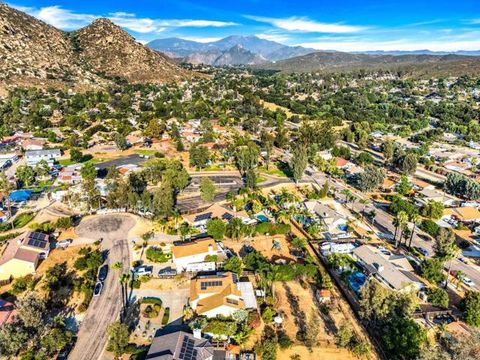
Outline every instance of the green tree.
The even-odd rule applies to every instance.
[[[38,293],[31,292],[16,302],[18,316],[26,328],[34,329],[36,331],[40,330],[43,324],[43,319],[45,312],[46,308],[46,304],[44,299],[40,297]]]
[[[197,167],[195,168],[201,169],[205,168],[210,160],[211,156],[211,155],[207,147],[196,144],[195,144],[190,147],[189,154],[189,158],[190,166]]]
[[[218,240],[222,240],[225,234],[226,228],[226,226],[222,219],[211,219],[206,223],[207,231],[208,235],[212,237],[213,239]]]
[[[432,259],[427,259],[422,263],[421,268],[421,272],[423,277],[432,283],[437,284],[445,280],[445,276],[443,273],[443,266],[444,262],[437,258],[430,258]]]
[[[441,288],[432,288],[428,290],[428,300],[432,305],[446,309],[448,308],[449,303],[449,299],[447,291]]]
[[[244,232],[244,224],[243,224],[241,219],[236,217],[235,217],[231,219],[227,225],[226,229],[226,233],[229,238],[239,241],[242,236]]]
[[[162,219],[168,218],[172,213],[174,209],[174,195],[172,186],[169,181],[162,181],[160,189],[155,192],[153,199],[153,213],[158,217]]]
[[[257,175],[255,170],[253,169],[251,169],[247,171],[245,175],[245,187],[251,189],[256,189],[257,187]]]
[[[25,165],[20,165],[16,170],[15,175],[18,180],[25,186],[27,187],[33,184],[35,178],[33,169],[29,166]]]
[[[38,162],[35,168],[35,172],[37,177],[43,178],[47,177],[49,175],[50,167],[47,162],[48,161],[42,160],[39,162]]]
[[[241,259],[237,256],[232,256],[232,257],[225,261],[224,266],[223,265],[224,270],[233,272],[239,275],[241,275],[243,270],[243,264]]]
[[[302,144],[298,144],[298,145],[294,147],[292,153],[292,157],[290,166],[292,171],[293,178],[297,183],[301,179],[306,168],[308,163],[308,159],[306,146]]]
[[[398,316],[393,316],[389,323],[386,333],[383,338],[384,343],[387,350],[388,351],[398,357],[405,359],[415,359],[418,355],[423,345],[427,339],[427,335],[425,330],[411,318],[406,318]]]
[[[128,147],[128,143],[126,139],[122,134],[118,133],[117,132],[114,136],[114,142],[118,149],[123,150],[127,149]]]
[[[383,170],[373,165],[368,165],[363,172],[357,175],[356,180],[356,184],[358,188],[362,191],[366,192],[375,190],[383,183],[385,176]]]
[[[25,349],[25,344],[28,344],[32,337],[30,333],[20,324],[15,322],[13,323],[7,323],[0,327],[0,354],[8,356],[13,356],[17,354],[21,349]]]
[[[410,154],[405,155],[401,161],[400,166],[401,171],[405,174],[411,175],[411,174],[415,173],[417,166],[417,158],[415,154],[412,153],[408,153]]]
[[[214,182],[208,177],[202,177],[201,181],[200,182],[200,195],[203,201],[206,202],[210,202],[214,200],[216,188]]]
[[[265,152],[265,162],[267,170],[269,169],[270,162],[271,152],[272,151],[275,137],[272,134],[265,130],[262,130],[261,134],[261,138],[262,148]]]
[[[108,336],[107,350],[113,352],[115,359],[119,359],[126,351],[128,346],[129,340],[129,335],[128,326],[119,322],[114,322],[108,326],[107,332]]]
[[[11,214],[12,216],[10,195],[13,189],[13,185],[12,184],[8,179],[4,171],[3,170],[0,174],[0,192],[1,192],[5,195],[8,212],[11,217]],[[14,222],[12,220],[11,224],[13,230],[14,227]]]
[[[97,175],[97,171],[95,167],[92,163],[90,163],[88,162],[84,164],[80,170],[80,174],[81,174],[83,180],[93,180],[95,179]]]
[[[81,162],[83,158],[83,153],[77,148],[72,148],[70,151],[70,160],[73,162]]]
[[[248,170],[252,170],[257,166],[258,162],[259,152],[258,147],[255,143],[251,142],[249,144],[237,146],[235,150],[235,156],[236,164],[238,168],[242,175],[246,174]]]
[[[471,290],[466,292],[466,294],[461,304],[461,308],[463,311],[463,318],[466,323],[472,326],[480,328],[480,292]]]
[[[443,216],[444,210],[444,206],[441,202],[435,201],[430,201],[422,207],[420,211],[421,215],[428,218],[437,220],[441,218]]]
[[[412,186],[409,181],[407,176],[403,175],[400,178],[400,180],[396,187],[396,191],[400,194],[404,196],[410,193],[412,189]]]

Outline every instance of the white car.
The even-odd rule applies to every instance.
[[[137,276],[148,276],[152,275],[153,271],[153,267],[151,266],[147,266],[143,265],[133,269],[133,273]]]
[[[470,278],[466,277],[464,277],[462,281],[463,281],[464,284],[470,287],[473,287],[475,284]]]

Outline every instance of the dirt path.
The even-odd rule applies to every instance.
[[[109,324],[117,320],[121,309],[121,292],[118,277],[122,272],[127,272],[130,267],[130,259],[127,235],[129,231],[135,224],[135,220],[127,215],[105,215],[91,217],[83,221],[77,228],[77,232],[80,236],[97,240],[103,238],[101,249],[109,252],[106,262],[110,268],[108,276],[104,283],[103,291],[100,296],[93,298],[81,325],[76,344],[69,356],[70,360],[92,360],[101,359],[107,339],[106,330]],[[119,261],[123,263],[122,271],[110,269],[112,265]]]

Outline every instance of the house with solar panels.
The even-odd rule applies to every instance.
[[[50,251],[49,235],[38,232],[28,232],[15,239],[10,240],[0,259],[0,280],[21,277],[35,272],[40,260],[47,258]]]
[[[184,331],[178,331],[167,333],[160,331],[154,338],[150,347],[146,358],[152,360],[213,360],[215,354],[215,359],[225,359],[226,357],[219,355],[209,340],[203,339],[198,331],[193,334],[188,333]]]
[[[244,224],[249,224],[256,221],[250,218],[248,214],[244,210],[238,211],[233,211],[219,205],[215,203],[204,211],[200,213],[185,215],[184,218],[187,223],[192,226],[202,231],[206,231],[206,225],[209,220],[217,218],[221,219],[225,222],[229,222],[232,218],[236,217],[241,219]]]
[[[239,310],[252,309],[257,309],[257,303],[252,284],[248,281],[240,281],[235,273],[229,272],[218,272],[214,274],[202,274],[191,280],[190,285],[190,297],[189,302],[192,309],[198,315],[205,316],[209,318],[213,318],[219,315],[229,317]]]
[[[174,246],[172,249],[172,260],[178,272],[191,272],[212,271],[216,270],[216,266],[217,262],[221,262],[227,258],[225,251],[221,245],[211,238],[199,240]]]

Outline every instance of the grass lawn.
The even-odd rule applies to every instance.
[[[15,229],[21,228],[27,225],[35,216],[35,214],[30,212],[24,212],[26,213],[22,213],[15,217],[14,221],[13,219],[13,224]],[[0,226],[0,231],[6,231],[11,230],[12,226],[10,221],[10,223],[2,223]]]
[[[261,173],[281,177],[288,177],[288,174],[285,172],[279,169],[275,166],[274,165],[270,165],[269,169],[267,171],[266,167],[259,167],[258,170]]]
[[[158,153],[160,152],[156,150],[146,149],[135,149],[134,151],[136,154],[148,156],[155,156],[156,153]]]
[[[257,184],[261,183],[267,180],[266,179],[266,178],[261,176],[257,176],[256,181]]]

